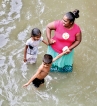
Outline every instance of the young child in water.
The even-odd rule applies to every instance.
[[[27,87],[31,82],[35,85],[34,86],[38,88],[40,85],[44,83],[44,79],[48,74],[50,70],[52,63],[53,62],[59,58],[63,55],[68,51],[70,50],[68,49],[64,51],[57,56],[53,59],[53,57],[51,55],[47,54],[44,55],[42,64],[40,65],[37,71],[26,84],[23,85],[23,87]]]
[[[37,28],[35,28],[33,29],[32,30],[30,39],[27,40],[26,45],[24,51],[24,62],[29,62],[31,64],[35,63],[37,58],[38,50],[39,43],[41,42],[41,41],[47,45],[49,44],[47,42],[43,40],[43,37],[41,35],[41,31]]]

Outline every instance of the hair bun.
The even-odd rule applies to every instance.
[[[72,12],[74,14],[75,18],[78,18],[79,16],[79,11],[80,10],[76,9]]]

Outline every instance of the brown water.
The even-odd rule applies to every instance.
[[[29,1],[23,0],[0,0],[0,106],[97,106],[97,50],[97,29],[96,31],[97,25],[97,0],[56,0],[27,0]],[[26,88],[22,88],[22,85],[27,82],[30,77],[35,73],[38,67],[41,63],[42,57],[46,52],[47,48],[47,46],[41,43],[39,47],[39,51],[38,60],[36,64],[34,65],[23,65],[23,52],[26,40],[30,37],[30,33],[32,28],[37,27],[42,31],[42,35],[46,40],[46,32],[45,34],[46,25],[50,22],[59,19],[61,19],[66,12],[74,10],[75,9],[79,9],[80,11],[80,18],[76,20],[76,23],[81,27],[82,31],[83,39],[80,45],[75,49],[74,62],[74,68],[72,73],[51,73],[46,77],[46,81],[43,87],[42,85],[38,90],[36,89],[31,85]]]

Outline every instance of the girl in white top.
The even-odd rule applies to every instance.
[[[41,36],[41,32],[38,28],[34,28],[33,30],[32,28],[31,37],[31,38],[27,40],[26,45],[24,51],[24,62],[30,62],[28,63],[32,64],[36,62],[38,52],[38,48],[39,44],[41,41],[47,45],[49,44],[47,42],[43,40],[43,37]]]

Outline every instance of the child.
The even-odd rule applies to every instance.
[[[38,69],[36,73],[36,75],[35,73],[27,83],[23,85],[23,87],[27,87],[31,82],[33,83],[35,87],[39,87],[40,85],[40,84],[44,83],[44,79],[48,74],[50,70],[52,63],[53,62],[59,58],[63,55],[68,51],[70,50],[68,49],[65,51],[64,51],[53,59],[53,57],[51,55],[47,54],[44,55],[43,61],[39,68]]]
[[[38,46],[41,41],[47,45],[49,44],[47,42],[43,40],[43,37],[41,37],[41,32],[38,28],[34,28],[33,30],[32,28],[31,37],[31,38],[27,40],[24,52],[24,62],[30,62],[32,64],[36,62],[38,51]]]

